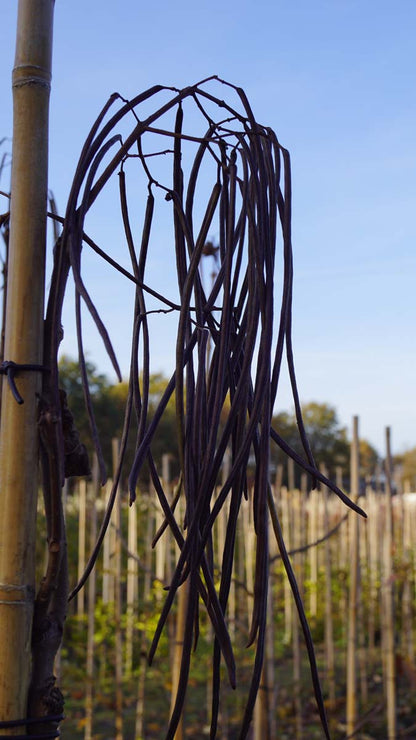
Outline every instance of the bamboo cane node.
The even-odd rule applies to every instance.
[[[23,404],[24,400],[18,391],[15,382],[15,377],[19,371],[30,371],[49,372],[49,369],[44,366],[36,364],[19,364],[12,361],[3,361],[0,365],[0,375],[6,375],[8,380],[9,386],[14,398],[19,405]]]
[[[27,585],[22,586],[13,584],[0,583],[0,604],[17,605],[25,605],[28,603],[33,603],[35,592],[31,586]]]
[[[12,86],[14,89],[26,86],[38,86],[46,88],[50,91],[51,85],[51,75],[49,71],[40,66],[23,64],[24,65],[18,65],[14,68]]]

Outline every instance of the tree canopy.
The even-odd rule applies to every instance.
[[[349,477],[350,443],[348,439],[347,428],[340,423],[336,409],[328,403],[315,401],[302,405],[302,411],[306,430],[317,465],[324,465],[333,477],[338,466],[342,469],[344,479]],[[92,362],[87,361],[87,369],[94,410],[108,472],[112,471],[111,438],[121,436],[128,389],[128,382],[112,383]],[[74,416],[77,429],[90,454],[93,449],[88,417],[86,412],[78,362],[64,354],[59,361],[59,373],[61,386],[67,394],[69,407]],[[157,466],[161,467],[163,454],[169,454],[172,462],[171,470],[174,476],[178,469],[178,452],[176,435],[174,398],[172,396],[153,442],[153,453]],[[273,426],[295,451],[302,455],[302,446],[294,412],[283,411],[273,416]],[[366,440],[362,438],[360,445],[361,473],[363,477],[373,474],[378,460],[377,450]],[[150,379],[150,410],[155,409],[168,383],[168,379],[161,373],[154,373]],[[285,454],[273,445],[271,451],[272,470],[280,464],[286,464]],[[132,429],[129,456],[133,456],[133,442],[136,432]],[[223,423],[225,423],[228,407],[226,402],[223,409]],[[300,468],[296,473],[296,483],[299,484]],[[147,483],[147,475],[143,474],[141,481]],[[283,482],[287,482],[286,473]]]
[[[121,438],[129,384],[125,381],[119,383],[111,383],[107,377],[101,373],[91,361],[86,363],[93,408],[108,473],[111,476],[112,466],[112,438]],[[68,406],[74,417],[77,430],[90,455],[93,454],[90,425],[85,405],[82,384],[78,362],[66,355],[62,355],[59,362],[59,371],[60,385],[67,395]],[[172,462],[171,471],[174,476],[177,472],[178,453],[175,426],[174,395],[168,404],[152,446],[153,455],[157,466],[161,467],[163,454],[167,453],[171,455]],[[149,422],[161,398],[168,382],[167,378],[162,373],[155,373],[150,376],[149,413]],[[129,440],[128,457],[125,474],[126,476],[134,453],[134,444],[137,428],[137,420],[133,419]],[[145,471],[140,482],[149,482]]]

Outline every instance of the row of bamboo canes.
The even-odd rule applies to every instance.
[[[368,488],[359,501],[369,517],[365,520],[350,512],[327,489],[308,491],[306,476],[302,477],[301,490],[294,489],[294,468],[289,464],[289,487],[280,486],[281,473],[279,469],[273,491],[287,547],[292,553],[292,562],[312,628],[323,627],[323,683],[331,729],[336,737],[359,737],[369,705],[373,676],[379,671],[382,677],[385,712],[379,708],[374,721],[377,726],[384,722],[389,740],[397,737],[397,664],[406,673],[410,683],[414,682],[414,641],[413,618],[416,577],[416,505],[411,494],[400,492],[392,497],[390,437],[387,430],[386,481],[383,492]],[[154,589],[156,601],[163,600],[163,586],[169,583],[176,556],[176,547],[167,530],[153,551],[151,543],[163,520],[151,491],[140,497],[140,506],[128,507],[123,496],[119,496],[109,533],[104,542],[100,569],[90,575],[86,591],[77,593],[77,612],[80,617],[87,611],[86,683],[84,732],[86,740],[93,738],[95,671],[94,609],[98,596],[114,610],[115,642],[115,690],[114,737],[119,740],[127,737],[123,725],[123,683],[138,668],[135,739],[145,738],[146,657],[144,632],[137,628],[137,618]],[[267,646],[262,679],[253,722],[253,738],[257,740],[278,737],[278,727],[293,723],[293,733],[288,737],[308,738],[305,722],[305,694],[311,698],[312,688],[305,689],[304,645],[289,583],[283,574],[277,547],[271,542],[270,590]],[[228,619],[232,640],[241,632],[248,634],[253,597],[255,538],[251,507],[249,501],[244,503],[236,548],[235,571],[229,602]],[[97,536],[97,514],[105,503],[97,483],[81,480],[72,504],[79,514],[78,576],[84,571],[86,554]],[[180,660],[182,587],[180,591],[175,628],[171,625],[170,665],[172,692],[174,698]],[[358,460],[358,422],[355,418],[351,470],[351,495],[356,499],[359,491]],[[292,652],[293,674],[282,683],[279,677],[277,647],[279,643]],[[227,513],[225,507],[217,521],[216,544],[219,562],[223,551]],[[289,685],[293,698],[292,720],[277,710],[287,696]],[[228,738],[227,712],[224,707],[221,719],[221,737]],[[163,480],[169,489],[169,457],[165,456],[163,462]],[[138,528],[145,539],[144,558],[138,555]],[[345,722],[340,724],[337,708],[345,700]],[[177,740],[186,736],[186,718],[177,729]],[[134,654],[139,654],[139,666],[135,665]],[[207,706],[210,691],[207,675]],[[134,650],[138,640],[142,649]]]

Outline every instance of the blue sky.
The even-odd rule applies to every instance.
[[[416,4],[411,0],[386,1],[324,0],[199,2],[110,2],[106,0],[56,0],[50,130],[50,185],[63,212],[78,156],[89,127],[109,95],[116,90],[128,98],[156,83],[182,87],[214,73],[244,88],[258,121],[271,126],[291,153],[293,182],[293,242],[295,258],[294,309],[294,349],[300,392],[303,402],[314,400],[335,405],[342,423],[350,427],[352,415],[359,414],[361,434],[383,451],[385,425],[391,425],[394,452],[416,445],[416,417],[414,395],[416,300],[415,294],[416,128],[415,63]],[[125,302],[130,293],[120,284],[120,298],[110,305],[108,291],[116,285],[113,276],[85,257],[87,281],[108,325],[123,371],[127,373],[129,321]],[[11,71],[13,64],[17,0],[2,0],[3,39],[0,48],[0,138],[12,135]],[[111,376],[111,368],[92,328],[86,342],[91,360]],[[98,214],[94,234],[112,240],[112,217],[106,204]],[[76,356],[70,301],[65,312],[65,352]],[[169,372],[172,366],[168,341],[155,357],[154,369]],[[287,382],[283,379],[279,408],[290,410],[291,403]],[[157,270],[162,284],[170,275],[156,263]]]

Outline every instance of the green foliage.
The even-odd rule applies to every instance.
[[[378,454],[374,447],[365,439],[361,439],[359,445],[360,467],[360,473],[364,478],[370,476],[374,475],[379,458]]]
[[[92,362],[86,362],[93,409],[108,473],[111,475],[112,467],[112,438],[121,438],[128,393],[128,383],[124,381],[120,383],[112,384],[105,375],[100,373]],[[59,371],[60,385],[67,393],[69,407],[74,417],[76,427],[91,457],[93,452],[89,420],[85,406],[82,384],[78,362],[64,355],[59,360]],[[178,454],[176,437],[174,396],[172,396],[158,426],[158,431],[152,445],[152,451],[157,467],[161,470],[162,458],[163,454],[169,454],[171,462],[171,476],[178,475]],[[168,381],[163,374],[157,373],[150,376],[149,401],[149,423],[167,385]],[[137,429],[137,419],[133,412],[123,479],[128,475],[133,459]],[[140,479],[141,483],[148,484],[146,469]]]
[[[341,468],[344,479],[349,477],[350,447],[346,428],[340,424],[336,410],[332,405],[325,403],[311,402],[302,406],[302,413],[307,437],[317,466],[324,465],[329,472],[330,477],[335,478],[336,469]],[[299,454],[305,458],[294,413],[282,412],[273,417],[272,424],[280,436]],[[378,454],[368,441],[363,439],[360,443],[360,453],[361,473],[363,477],[373,474],[378,460]],[[272,444],[271,455],[273,465],[286,464],[286,456]],[[295,483],[299,487],[301,470],[297,468],[295,472]],[[287,483],[286,472],[283,482]]]
[[[335,408],[326,403],[311,402],[302,407],[303,418],[306,432],[317,466],[324,464],[333,475],[337,466],[341,467],[345,475],[348,471],[350,446],[348,441],[346,428],[340,425]],[[272,422],[275,429],[296,452],[305,458],[294,413],[281,412],[273,418]],[[285,463],[284,453],[272,446],[272,459],[275,465]],[[296,484],[299,486],[300,470],[296,470]]]
[[[324,464],[333,477],[337,467],[341,467],[344,477],[349,475],[350,444],[347,437],[347,430],[339,422],[336,409],[328,403],[311,402],[302,407],[305,427],[317,465]],[[113,437],[121,437],[128,392],[128,382],[112,384],[105,375],[100,373],[93,363],[86,362],[93,407],[108,472],[112,472],[111,441]],[[89,421],[86,411],[78,362],[64,355],[59,362],[60,385],[67,393],[69,406],[81,438],[92,456],[93,451]],[[174,396],[172,396],[160,422],[152,446],[152,452],[157,466],[161,471],[162,457],[166,453],[170,455],[171,477],[177,477],[179,470]],[[273,426],[295,451],[303,455],[302,447],[294,413],[282,412],[273,417]],[[149,410],[149,421],[154,413],[169,381],[161,372],[150,376]],[[376,450],[365,440],[360,440],[361,472],[363,476],[373,474],[378,458]],[[133,459],[137,422],[133,413],[125,470],[125,477]],[[286,462],[285,454],[272,444],[271,455],[272,466]],[[406,468],[416,479],[416,450],[412,450],[406,458]],[[221,415],[221,424],[225,423],[229,408],[229,400],[227,396]],[[147,485],[148,481],[147,470],[143,471],[140,482]],[[296,484],[299,485],[301,470],[296,470]]]
[[[400,460],[402,467],[402,480],[410,483],[411,490],[414,491],[416,490],[416,446],[404,452]]]

